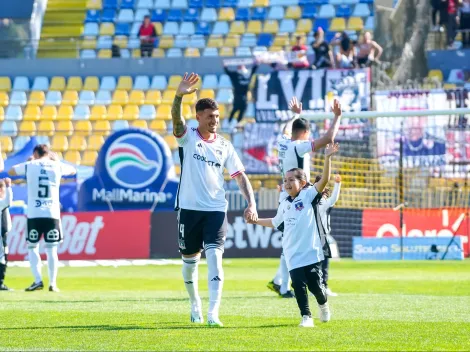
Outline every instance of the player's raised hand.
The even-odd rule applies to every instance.
[[[337,173],[334,177],[334,181],[337,183],[341,183],[341,176],[338,174]]]
[[[342,115],[342,111],[340,102],[336,99],[335,99],[331,108],[335,116],[337,117]]]
[[[50,151],[49,154],[49,158],[54,161],[59,161],[59,159],[58,155],[54,152]]]
[[[325,157],[330,157],[334,154],[338,152],[339,148],[339,144],[337,143],[331,143],[333,144],[328,144],[325,149]]]
[[[298,101],[298,99],[294,96],[289,103],[289,109],[294,113],[300,115],[302,111],[302,103]]]
[[[4,179],[4,180],[6,187],[11,187],[11,179],[7,177],[7,178]]]
[[[190,74],[186,73],[185,74],[176,91],[176,95],[181,97],[185,95],[194,93],[198,89],[194,87],[197,83],[199,81],[199,77],[197,74],[193,73]]]

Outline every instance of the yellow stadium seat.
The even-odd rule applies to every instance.
[[[232,34],[243,34],[246,32],[245,23],[244,21],[235,21],[231,23],[229,33]]]
[[[85,138],[83,136],[73,135],[70,140],[69,149],[75,151],[85,151],[87,148],[87,146]]]
[[[90,116],[90,120],[102,120],[107,118],[107,110],[106,106],[100,105],[96,105],[92,107]]]
[[[145,101],[144,103],[147,104],[154,105],[158,105],[161,103],[162,97],[161,92],[158,90],[148,90],[146,94]]]
[[[141,53],[140,49],[133,49],[132,52],[132,58],[141,58]]]
[[[40,91],[32,91],[29,97],[28,104],[34,105],[43,106],[45,101],[45,96],[44,92]],[[1,102],[1,98],[0,99],[0,105],[2,104]],[[1,96],[1,92],[0,91],[0,96]]]
[[[248,22],[247,28],[246,32],[249,33],[260,34],[262,31],[262,26],[261,21],[255,20],[253,20]]]
[[[162,35],[159,42],[159,48],[166,49],[171,48],[175,45],[174,44],[173,36],[169,35]]]
[[[271,33],[276,34],[279,30],[278,21],[274,20],[267,20],[266,22],[265,20],[263,31],[265,33]]]
[[[176,89],[179,85],[183,77],[179,75],[174,75],[170,76],[167,88],[172,89]]]
[[[115,36],[113,41],[113,45],[115,45],[120,48],[122,49],[126,49],[128,45],[128,40],[127,36],[123,36],[122,35],[118,36]]]
[[[83,82],[81,77],[77,76],[71,76],[73,77],[69,77],[67,84],[66,90],[74,90],[78,91],[82,90]]]
[[[62,105],[61,107],[60,105],[57,115],[57,119],[60,120],[71,120],[73,116],[73,110],[72,106],[66,105]]]
[[[28,105],[25,110],[23,114],[23,119],[25,120],[36,121],[40,119],[41,114],[40,107],[36,105]]]
[[[333,18],[330,25],[330,31],[339,32],[344,31],[346,28],[346,23],[344,18]]]
[[[273,44],[273,46],[279,46],[283,47],[289,45],[289,37],[287,33],[279,33],[275,38]]]
[[[223,37],[220,35],[211,35],[207,43],[207,47],[214,47],[219,48],[223,46]]]
[[[11,79],[8,77],[0,77],[0,91],[10,91],[12,87]]]
[[[443,74],[441,70],[430,70],[428,73],[427,77],[430,79],[436,79],[440,82],[444,81],[443,80]]]
[[[121,105],[117,105],[113,104],[108,107],[108,113],[107,115],[109,120],[117,120],[122,119],[123,114],[123,110]]]
[[[235,14],[233,8],[229,8],[231,7],[227,8],[221,8],[219,12],[219,16],[218,20],[221,21],[234,21],[235,19]]]
[[[157,106],[156,117],[156,119],[163,120],[171,120],[171,105],[163,104],[161,104]]]
[[[152,52],[152,57],[155,58],[161,58],[165,57],[165,51],[163,49],[159,48],[154,48]],[[139,58],[140,56],[140,50],[139,52]]]
[[[94,134],[90,136],[88,138],[87,146],[88,144],[88,149],[92,151],[99,151],[104,143],[104,136]]]
[[[166,125],[165,121],[161,120],[152,120],[149,127],[152,130],[156,132],[161,132],[166,131],[167,126]]]
[[[192,108],[191,105],[187,104],[183,104],[182,109],[182,115],[185,119],[189,119],[193,118],[194,115],[195,117],[195,109]]]
[[[187,48],[186,50],[185,48],[184,56],[187,57],[200,57],[200,53],[199,49],[195,48]]]
[[[86,37],[82,40],[81,45],[81,49],[96,49],[97,42],[95,38],[93,37]]]
[[[351,17],[350,19],[349,17],[347,29],[350,30],[360,31],[363,30],[364,24],[362,18],[358,17]]]
[[[133,83],[132,77],[130,76],[120,76],[118,80],[117,87],[116,87],[117,89],[126,90],[128,91],[132,89]]]
[[[273,46],[275,45],[271,46],[269,49],[269,52],[276,52],[283,51],[283,47],[277,46]]]
[[[96,91],[99,89],[99,78],[95,76],[89,76],[85,78],[84,87],[83,85],[83,90]]]
[[[95,151],[90,151],[88,150],[83,153],[82,161],[81,159],[81,165],[90,166],[94,166],[96,162],[97,156],[98,158],[98,153]]]
[[[200,99],[204,98],[208,98],[215,99],[215,94],[214,90],[210,89],[204,89],[200,91],[200,95],[199,97]]]
[[[49,90],[54,91],[64,91],[66,86],[66,82],[64,77],[56,76],[52,78],[50,85]]]
[[[457,87],[457,85],[453,83],[446,83],[443,85],[443,89],[456,89]]]
[[[44,120],[56,120],[57,118],[57,108],[54,106],[45,106],[42,108],[41,115],[41,119]]]
[[[168,145],[171,150],[174,150],[178,148],[178,145],[176,139],[173,135],[165,135],[164,138],[165,141]]]
[[[87,0],[86,5],[86,7],[87,9],[100,10],[102,9],[102,0]]]
[[[98,121],[94,122],[93,129],[93,133],[99,135],[103,136],[104,135],[108,135],[110,132],[111,128],[110,124],[108,120],[100,120],[102,121]]]
[[[153,23],[157,35],[161,35],[163,31],[163,27],[162,23],[158,22],[154,22],[156,23]]]
[[[36,126],[35,122],[31,121],[23,121],[20,123],[19,130],[19,135],[28,136],[32,136],[36,135]]]
[[[57,135],[52,139],[52,143],[51,148],[54,152],[65,152],[69,147],[68,139],[67,136],[61,135]]]
[[[0,121],[3,121],[4,119],[5,114],[4,109],[4,107],[0,106]]]
[[[162,98],[162,103],[167,104],[172,104],[175,97],[176,90],[172,89],[169,89],[165,91]]]
[[[5,136],[1,136],[0,139],[0,143],[2,152],[10,153],[13,149],[13,143],[11,137]]]
[[[135,120],[139,118],[139,108],[137,105],[131,104],[125,106],[123,114],[123,119],[126,120],[130,121],[131,120]]]
[[[227,36],[225,42],[223,46],[228,47],[233,47],[231,48],[239,47],[240,45],[240,35],[236,34],[232,34]]]
[[[70,150],[66,152],[64,156],[64,159],[69,162],[80,166],[81,160],[80,152]]]
[[[115,32],[115,27],[113,23],[105,22],[106,23],[102,23],[100,27],[100,33],[98,33],[102,36],[106,35],[111,36],[113,36]]]
[[[78,92],[74,90],[68,90],[64,92],[62,100],[62,104],[67,105],[75,106],[77,104],[78,100]]]
[[[9,97],[8,93],[4,92],[5,91],[0,91],[0,106],[8,106],[9,102]]]
[[[103,59],[108,59],[112,57],[112,53],[111,49],[101,49],[98,54],[98,58]]]
[[[133,92],[132,90],[129,96],[129,101],[127,101],[131,104],[141,105],[145,103],[145,95],[143,91],[139,90],[134,90]]]
[[[312,31],[312,29],[313,25],[311,20],[309,19],[302,19],[297,22],[297,27],[296,32],[301,33],[308,33]]]
[[[75,132],[76,135],[85,136],[90,136],[92,133],[92,126],[90,121],[86,120],[79,120],[81,121],[76,121],[74,128]]]
[[[61,120],[63,121],[58,121],[56,127],[56,134],[60,135],[64,135],[68,136],[72,135],[73,131],[73,126],[72,121],[68,120]]]
[[[220,119],[223,119],[227,117],[226,114],[226,108],[225,104],[219,104],[219,109]]]
[[[269,5],[269,0],[255,0],[253,4],[253,7],[268,7]]]
[[[222,47],[219,52],[219,56],[223,56],[225,57],[230,56],[234,56],[234,52],[233,48],[230,48]]]
[[[174,165],[174,167],[176,175],[180,175],[181,173],[181,166],[179,165]]]
[[[124,105],[128,103],[129,99],[128,94],[126,90],[122,90],[118,89],[119,90],[115,90],[113,94],[112,101],[113,104],[117,104]]]
[[[137,128],[148,129],[148,125],[146,120],[140,120],[138,119],[131,122],[131,126]]]
[[[287,9],[285,16],[285,18],[290,19],[300,19],[301,17],[301,8],[298,6],[289,6]]]

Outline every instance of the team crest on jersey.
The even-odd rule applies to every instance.
[[[295,207],[296,211],[300,211],[304,209],[304,206],[302,201],[301,201],[297,203],[296,202]]]

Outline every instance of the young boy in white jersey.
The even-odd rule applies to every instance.
[[[5,278],[8,259],[8,250],[6,238],[7,233],[11,228],[11,222],[9,212],[7,212],[5,216],[0,216],[0,229],[4,225],[7,231],[1,234],[0,249],[0,291],[12,291],[4,283]],[[7,209],[12,203],[13,195],[11,187],[11,181],[8,177],[4,179],[0,180],[0,213]],[[7,221],[7,224],[3,224],[2,221]]]
[[[339,144],[330,144],[325,151],[325,164],[321,179],[313,185],[307,182],[307,176],[304,170],[297,168],[287,171],[284,180],[284,187],[289,196],[280,203],[276,216],[268,219],[259,219],[253,223],[268,227],[277,228],[283,231],[282,246],[288,269],[290,273],[295,294],[302,318],[300,327],[313,327],[314,325],[308,302],[307,288],[315,297],[320,309],[320,321],[325,322],[330,321],[330,312],[322,276],[322,262],[330,253],[328,243],[322,235],[318,206],[322,198],[322,192],[328,183],[330,176],[331,158],[339,149]]]

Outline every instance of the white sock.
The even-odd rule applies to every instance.
[[[57,246],[52,246],[54,247],[46,247],[47,260],[48,264],[49,284],[49,285],[54,287],[56,286],[56,282],[58,270],[58,261]]]
[[[208,275],[209,297],[209,305],[208,316],[209,318],[213,317],[218,318],[219,314],[219,310],[223,286],[224,274],[222,266],[222,262],[223,250],[218,248],[211,248],[206,250],[206,257],[208,268]]]
[[[39,251],[39,246],[37,245],[34,247],[28,247],[28,254],[30,265],[31,270],[34,277],[35,283],[38,283],[42,281],[41,269],[42,265],[40,256]]]
[[[277,285],[281,285],[282,283],[282,276],[281,272],[282,266],[283,255],[281,255],[280,259],[280,263],[278,267],[278,269],[275,276],[273,280],[273,283]]]
[[[201,306],[201,302],[198,291],[198,266],[200,259],[200,255],[190,258],[182,258],[183,262],[182,272],[185,286],[190,298],[190,300],[193,310],[200,310]]]
[[[289,290],[290,276],[284,255],[281,255],[281,260],[280,264],[281,272],[281,281],[280,294],[284,294]]]

